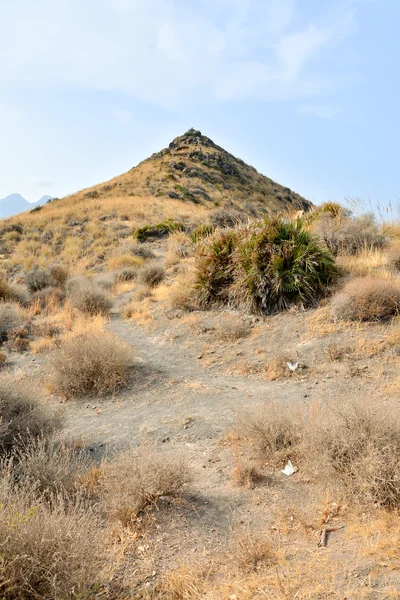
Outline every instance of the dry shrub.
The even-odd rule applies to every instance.
[[[391,269],[396,272],[400,271],[400,245],[396,245],[392,247],[391,247],[387,253],[387,266]]]
[[[246,322],[244,318],[238,315],[230,314],[228,315],[221,315],[216,332],[216,336],[222,341],[233,342],[248,336],[251,332],[251,328],[248,322]]]
[[[55,353],[52,366],[53,370],[53,383],[56,391],[66,396],[101,395],[114,392],[126,382],[131,361],[131,348],[115,335],[101,331],[87,331],[87,332],[71,336],[64,339]]]
[[[128,282],[136,280],[138,272],[136,268],[129,267],[125,267],[114,274],[115,280],[116,281],[120,283]]]
[[[112,301],[103,289],[99,285],[92,281],[83,277],[71,279],[68,285],[72,307],[77,309],[84,313],[89,315],[104,314],[108,313],[111,309],[112,305]]]
[[[246,487],[247,489],[251,489],[261,482],[263,478],[256,464],[252,462],[245,461],[243,462],[237,459],[236,458],[236,462],[233,476],[233,482],[235,486],[242,487]]]
[[[21,326],[23,322],[23,316],[21,311],[18,306],[13,304],[7,303],[0,303],[0,340],[3,342],[7,340],[9,332],[14,329]]]
[[[195,275],[192,270],[187,270],[176,278],[172,285],[168,289],[168,302],[171,308],[172,308],[190,311],[198,309],[198,305],[194,288]]]
[[[10,301],[17,302],[23,305],[27,305],[30,299],[30,295],[27,289],[23,286],[15,283],[11,283],[7,282],[4,278],[0,278],[0,301]]]
[[[105,464],[100,482],[100,486],[108,511],[112,518],[116,519],[125,526],[135,519],[146,506],[153,504],[162,496],[175,496],[180,493],[183,487],[190,479],[187,464],[180,456],[163,452],[157,452],[153,447],[143,446],[135,450],[126,451],[111,462]]]
[[[114,287],[115,283],[115,274],[109,273],[111,274],[102,274],[95,277],[97,278],[93,279],[93,281],[96,285],[105,290],[110,291]]]
[[[135,255],[129,254],[123,254],[116,256],[112,257],[108,262],[108,267],[111,271],[114,270],[118,270],[126,267],[135,268],[140,267],[143,263],[143,259]]]
[[[53,278],[49,269],[43,268],[36,264],[32,268],[31,270],[26,273],[25,280],[28,288],[31,293],[36,292],[48,287],[52,287],[56,285],[54,278]]]
[[[236,564],[241,571],[246,573],[254,572],[266,567],[270,567],[276,564],[278,559],[278,554],[274,543],[270,538],[254,532],[248,531],[237,535],[235,541],[234,556]]]
[[[49,267],[50,276],[54,281],[56,286],[62,289],[64,288],[69,277],[69,273],[67,269],[63,266],[59,264],[54,264]]]
[[[324,350],[325,355],[327,356],[328,360],[332,361],[340,361],[351,356],[353,350],[348,346],[342,346],[336,343],[330,343]]]
[[[242,414],[239,420],[239,425],[240,433],[250,439],[254,445],[256,450],[262,458],[276,458],[280,460],[285,460],[297,452],[300,443],[302,439],[302,434],[304,427],[303,418],[301,414],[288,406],[270,404]]]
[[[354,255],[366,250],[386,247],[388,241],[386,236],[382,232],[381,228],[379,227],[373,214],[367,214],[355,217],[352,217],[347,210],[339,206],[335,211],[328,210],[324,210],[324,206],[318,208],[311,226],[312,231],[323,239],[330,251],[335,255],[340,253]]]
[[[53,599],[62,600],[91,597],[99,581],[101,547],[102,543],[101,524],[96,511],[77,499],[73,502],[67,501],[60,495],[55,495],[50,503],[36,494],[32,494],[27,488],[13,485],[10,474],[3,473],[0,482],[0,580],[2,584],[2,599],[7,600],[26,600]]]
[[[398,314],[400,310],[400,284],[393,280],[374,277],[364,277],[351,280],[345,285],[342,291],[333,298],[331,305],[331,314],[337,320],[362,321],[374,321],[384,319]]]
[[[59,440],[53,436],[48,438],[43,435],[37,438],[29,438],[27,442],[17,447],[13,454],[13,473],[19,483],[31,488],[47,497],[57,492],[62,493],[65,497],[74,495],[81,486],[80,481],[92,466],[92,460],[84,451],[78,448],[69,440]]]
[[[11,350],[17,352],[23,352],[28,350],[30,346],[29,333],[29,329],[25,327],[16,327],[18,328],[11,329],[8,333],[8,338],[7,347]]]
[[[307,435],[310,456],[318,457],[319,465],[323,465],[326,470],[325,476],[332,477],[349,492],[352,497],[356,495],[364,502],[376,502],[384,506],[394,508],[400,507],[400,419],[395,404],[377,407],[375,403],[364,400],[349,403],[319,416],[317,425]]]
[[[137,278],[139,285],[146,285],[150,287],[155,287],[163,281],[165,277],[165,271],[164,267],[155,263],[149,263],[140,268],[138,272]]]
[[[37,303],[42,311],[52,312],[61,306],[61,305],[65,299],[65,292],[61,288],[51,287],[46,287],[32,294],[32,301]]]
[[[27,386],[16,380],[10,375],[2,375],[0,378],[0,453],[9,453],[15,445],[24,444],[29,440],[42,435],[48,436],[61,426],[61,421],[60,416],[55,413],[38,401],[34,391],[28,390]]]
[[[273,357],[268,363],[266,367],[266,375],[268,380],[273,381],[287,377],[291,376],[292,372],[290,370],[288,366],[289,358],[283,354],[279,354]]]
[[[167,251],[165,259],[165,265],[170,266],[177,264],[182,260],[190,256],[193,246],[189,237],[186,232],[182,232],[178,231],[171,234],[168,239],[167,244]]]
[[[276,406],[264,405],[254,412],[243,415],[240,424],[241,430],[253,443],[262,458],[283,466],[288,458],[294,459],[301,470],[312,472],[321,483],[329,484],[353,500],[356,496],[361,503],[374,503],[391,508],[400,508],[400,419],[395,403],[377,406],[375,402],[364,401],[350,401],[349,403],[325,408],[317,407],[307,411],[300,412],[282,405]]]

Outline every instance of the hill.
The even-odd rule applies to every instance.
[[[77,263],[90,268],[99,267],[123,238],[129,237],[137,228],[156,224],[171,218],[192,226],[209,221],[214,211],[228,210],[244,216],[253,217],[279,212],[292,213],[298,210],[309,210],[313,205],[293,191],[260,174],[252,167],[235,157],[198,131],[192,129],[171,141],[168,148],[154,154],[124,174],[61,199],[55,199],[38,210],[17,217],[5,224],[0,240],[0,251],[5,259],[12,256],[11,267],[59,259],[76,267]],[[17,223],[19,233],[9,231]]]
[[[42,205],[46,203],[52,197],[46,195],[41,198],[37,201],[33,203],[29,202],[18,193],[13,193],[2,199],[0,199],[0,218],[7,218],[14,215],[30,210],[36,206]]]

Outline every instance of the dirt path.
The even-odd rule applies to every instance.
[[[123,320],[115,313],[107,328],[131,346],[134,358],[129,385],[112,398],[81,400],[67,405],[68,428],[73,435],[82,437],[90,444],[102,443],[113,446],[135,445],[146,439],[151,439],[158,443],[168,440],[172,445],[189,444],[195,445],[214,442],[225,432],[234,427],[239,413],[250,406],[264,402],[308,403],[312,400],[325,398],[342,393],[347,395],[351,392],[348,381],[341,384],[330,381],[322,382],[294,379],[283,381],[259,381],[243,376],[229,376],[204,368],[183,343],[167,341],[164,337],[132,321]]]

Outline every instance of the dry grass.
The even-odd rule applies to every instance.
[[[392,508],[400,508],[400,419],[393,403],[377,407],[374,402],[364,400],[357,402],[352,402],[333,405],[324,410],[320,406],[306,412],[286,406],[263,406],[257,411],[243,415],[240,422],[240,432],[249,438],[261,457],[282,465],[289,458],[294,459],[303,471],[313,472],[320,482],[329,484],[353,500],[357,498],[363,505],[373,503]]]
[[[102,547],[102,533],[100,520],[96,511],[78,499],[73,502],[67,501],[60,495],[53,496],[51,504],[39,496],[31,493],[28,488],[13,485],[10,473],[3,472],[0,482],[0,580],[2,584],[2,598],[6,600],[73,599],[90,597],[96,590],[100,577]]]
[[[249,573],[261,570],[276,565],[278,561],[278,554],[276,544],[270,537],[250,531],[246,531],[236,536],[234,551],[234,561],[241,572]]]
[[[373,277],[351,279],[345,286],[342,291],[333,298],[331,305],[331,314],[336,319],[354,321],[375,321],[388,318],[398,314],[400,310],[400,283],[393,280]]]
[[[284,354],[278,354],[269,361],[266,367],[266,375],[268,380],[273,381],[284,378],[290,377],[292,374],[288,366],[288,362],[291,360]]]
[[[2,375],[0,378],[0,451],[3,453],[9,453],[15,445],[23,444],[30,439],[43,435],[47,436],[51,434],[60,427],[61,423],[60,417],[38,400],[35,390],[29,390],[28,387],[17,380],[10,375]]]
[[[102,314],[106,314],[111,310],[112,302],[106,292],[98,285],[94,282],[85,278],[75,278],[69,282],[69,291],[72,307],[77,309],[84,313],[89,315]]]
[[[103,473],[100,479],[100,488],[110,516],[126,526],[137,518],[140,512],[144,510],[146,506],[155,504],[161,496],[174,496],[180,493],[183,487],[190,479],[188,467],[182,457],[157,451],[151,447],[144,446],[136,450],[129,450],[103,466]]]
[[[18,305],[9,303],[0,303],[0,341],[3,342],[7,340],[10,331],[22,325],[24,319],[23,314]]]
[[[156,287],[164,280],[165,276],[165,269],[161,265],[154,263],[148,263],[139,269],[137,279],[139,285],[145,285],[151,287]]]
[[[24,485],[29,489],[33,489],[48,498],[55,494],[60,493],[65,497],[74,496],[81,487],[81,481],[84,476],[92,468],[92,461],[86,453],[78,448],[70,440],[41,436],[36,438],[29,438],[23,445],[19,445],[13,453],[13,473],[20,485]]]
[[[220,340],[228,342],[234,342],[250,335],[251,329],[249,322],[245,320],[242,316],[233,314],[223,314],[220,318],[216,332],[216,335]]]
[[[126,382],[132,359],[132,353],[130,347],[112,334],[99,331],[87,331],[64,338],[55,354],[52,364],[52,380],[55,391],[66,396],[101,395],[114,392]]]
[[[303,416],[298,410],[297,412],[289,406],[268,405],[242,414],[239,420],[238,432],[241,437],[246,437],[250,439],[256,450],[261,457],[281,461],[291,457],[297,450],[302,437],[302,432],[304,428],[303,421]]]
[[[369,249],[354,255],[344,254],[340,255],[337,259],[337,263],[344,271],[349,273],[353,277],[362,277],[372,275],[380,275],[388,265],[388,253],[381,249]]]
[[[235,457],[235,467],[233,475],[233,485],[240,487],[244,487],[248,489],[252,489],[259,483],[262,481],[262,475],[259,469],[257,464],[251,461],[246,460],[242,461],[239,457]]]

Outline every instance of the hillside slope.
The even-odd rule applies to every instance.
[[[38,262],[45,264],[57,258],[75,267],[79,262],[84,268],[100,268],[102,263],[123,239],[131,236],[136,228],[156,224],[170,218],[181,221],[189,226],[203,223],[211,218],[213,211],[222,210],[238,211],[241,215],[253,217],[280,212],[284,213],[310,209],[312,204],[288,188],[281,186],[230,154],[198,131],[191,129],[182,136],[175,138],[167,148],[153,155],[126,173],[104,183],[96,185],[61,199],[56,199],[42,207],[5,221],[0,232],[0,252],[3,266],[9,271]]]

